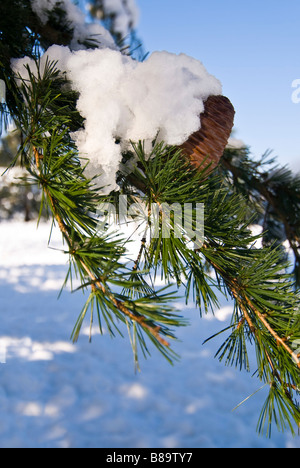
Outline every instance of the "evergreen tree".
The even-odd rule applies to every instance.
[[[91,329],[96,318],[101,333],[104,326],[113,335],[127,328],[137,366],[140,351],[145,357],[150,353],[149,342],[171,362],[177,357],[169,343],[176,338],[176,328],[186,325],[184,317],[180,316],[174,305],[179,288],[184,291],[186,301],[193,301],[203,315],[218,306],[218,294],[224,295],[235,303],[230,325],[223,331],[227,336],[216,355],[226,363],[250,371],[248,347],[255,346],[257,361],[256,375],[269,389],[269,395],[261,413],[258,426],[270,434],[272,421],[281,429],[290,428],[293,432],[300,422],[299,394],[300,344],[299,296],[297,290],[299,283],[299,180],[288,169],[277,167],[273,160],[252,161],[248,148],[224,150],[232,125],[233,110],[228,100],[219,96],[209,97],[205,102],[205,111],[201,118],[201,129],[191,135],[183,145],[171,145],[156,137],[150,146],[142,138],[122,146],[122,135],[115,135],[114,145],[121,148],[122,158],[113,190],[101,190],[98,175],[89,175],[90,162],[80,153],[75,135],[86,129],[87,123],[80,107],[81,91],[53,58],[53,51],[70,58],[66,49],[52,49],[52,55],[46,53],[53,45],[64,46],[73,51],[96,50],[100,48],[121,51],[127,65],[128,48],[123,49],[100,26],[83,20],[83,14],[67,0],[2,0],[0,7],[0,78],[6,84],[6,103],[1,105],[1,127],[5,128],[11,119],[20,133],[20,144],[11,165],[19,163],[27,170],[27,182],[41,191],[40,217],[43,209],[47,211],[61,231],[69,261],[66,283],[75,275],[81,281],[80,289],[88,292],[86,303],[73,329],[72,338],[77,341],[83,323],[89,313]],[[99,218],[99,207],[116,206],[117,219],[112,223],[123,221],[118,215],[121,203],[125,203],[126,212],[134,202],[135,210],[132,216],[143,230],[139,251],[133,261],[125,261],[130,240],[109,231],[109,217]],[[287,239],[295,257],[294,275],[290,271],[283,244]],[[204,232],[199,228],[196,207],[204,207]],[[251,226],[254,222],[263,225],[262,237],[252,235]],[[175,210],[186,205],[190,209],[183,225],[182,213]],[[165,281],[165,288],[155,288],[155,280],[158,275]],[[22,68],[16,66],[16,59],[22,59]],[[95,1],[93,12],[102,5]],[[152,206],[158,207],[153,216]]]

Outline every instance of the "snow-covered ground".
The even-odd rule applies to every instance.
[[[201,345],[206,338],[225,326],[231,308],[226,303],[216,318],[199,318],[199,314],[192,308],[181,305],[184,313],[190,320],[190,326],[179,331],[181,341],[175,348],[181,355],[181,361],[171,366],[154,351],[151,359],[141,361],[142,372],[135,374],[130,346],[127,339],[111,339],[108,335],[100,336],[96,332],[90,345],[88,341],[88,322],[76,346],[69,341],[71,331],[84,300],[82,294],[65,291],[58,301],[58,294],[66,272],[66,257],[59,251],[48,248],[49,224],[41,224],[37,231],[35,223],[1,222],[0,227],[0,362],[0,448],[87,448],[91,447],[120,448],[194,448],[229,447],[300,448],[300,438],[274,431],[271,440],[256,434],[256,424],[265,395],[262,390],[233,412],[234,407],[260,386],[259,382],[248,374],[226,367],[213,358],[218,345],[218,340]],[[60,236],[54,232],[52,247],[60,248]]]

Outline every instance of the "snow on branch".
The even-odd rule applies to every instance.
[[[57,62],[58,69],[65,72],[73,87],[79,94],[77,109],[85,120],[84,128],[72,134],[80,154],[90,160],[88,176],[102,174],[98,186],[106,186],[108,192],[116,188],[116,174],[119,169],[123,151],[128,149],[131,141],[145,140],[146,149],[156,139],[170,145],[180,145],[201,126],[199,116],[204,110],[204,102],[209,96],[222,94],[221,83],[213,76],[208,73],[202,63],[184,54],[177,55],[166,52],[155,52],[144,62],[138,62],[116,50],[101,49],[72,51],[68,48],[56,45],[49,48],[42,58],[41,67],[48,60]],[[33,60],[26,58],[13,61],[14,71],[23,75],[27,73],[24,65],[28,64],[33,72],[36,65]]]
[[[70,45],[71,49],[74,50],[82,49],[82,43],[89,38],[98,41],[101,47],[105,47],[116,48],[115,43],[111,35],[103,26],[98,23],[86,23],[86,17],[82,10],[69,0],[31,0],[31,6],[33,11],[39,18],[42,24],[46,24],[50,18],[51,14],[55,13],[55,9],[60,9],[65,12],[68,25],[73,31],[73,39]]]
[[[92,13],[100,19],[105,18],[111,18],[111,28],[114,33],[120,35],[120,37],[125,38],[129,34],[131,30],[136,28],[139,18],[139,10],[136,4],[135,0],[91,0],[90,7]]]

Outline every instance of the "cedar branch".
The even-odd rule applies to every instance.
[[[257,336],[256,330],[257,330],[251,319],[246,307],[245,306],[245,301],[249,308],[253,311],[260,321],[269,332],[276,340],[276,342],[284,348],[292,358],[300,370],[300,360],[296,353],[286,344],[284,339],[279,336],[276,332],[271,326],[263,315],[246,295],[247,294],[243,294],[243,298],[241,298],[241,294],[242,286],[237,283],[236,279],[229,278],[226,274],[215,262],[211,262],[212,266],[222,275],[230,289],[235,299],[239,305],[244,317],[248,324],[250,329],[251,333]],[[204,243],[202,247],[203,249],[210,247]]]
[[[158,326],[155,327],[150,325],[147,321],[146,317],[140,315],[138,316],[132,313],[125,305],[122,301],[117,300],[111,292],[101,283],[100,279],[97,279],[96,277],[88,267],[82,259],[80,259],[80,263],[82,267],[93,283],[93,287],[97,286],[111,301],[118,310],[128,317],[133,321],[137,323],[145,329],[147,329],[156,340],[165,347],[169,347],[170,345],[160,334],[160,327]],[[51,207],[53,215],[56,220],[61,231],[68,243],[71,248],[72,245],[72,240],[69,234],[67,227],[63,221],[56,208],[56,204],[54,199],[47,188],[43,187],[44,191],[50,202]],[[35,158],[37,169],[41,171],[40,161],[41,159],[40,154],[36,147],[33,147],[33,151]]]

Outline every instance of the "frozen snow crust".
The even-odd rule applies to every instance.
[[[194,132],[200,128],[199,115],[203,112],[205,100],[211,95],[222,94],[221,83],[213,76],[208,73],[202,63],[184,54],[177,55],[163,51],[154,53],[144,62],[138,62],[116,50],[110,48],[72,51],[68,48],[56,45],[49,48],[42,58],[42,65],[46,62],[46,58],[56,62],[59,69],[66,72],[74,89],[79,91],[78,110],[85,119],[84,128],[73,135],[80,154],[90,159],[89,175],[103,174],[98,184],[108,186],[107,191],[116,189],[116,172],[118,171],[123,152],[127,149],[131,141],[145,140],[146,149],[155,138],[171,145],[180,145]],[[24,76],[26,72],[24,65],[29,64],[32,71],[35,67],[34,62],[26,58],[14,61],[14,70]]]

